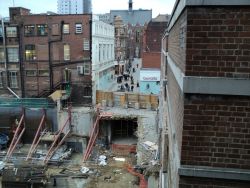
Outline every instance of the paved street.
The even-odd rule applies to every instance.
[[[136,82],[139,82],[141,63],[141,59],[139,58],[134,58],[134,60],[132,62],[132,67],[130,69],[130,74],[128,75],[133,76],[134,82],[133,86],[134,86],[133,92],[136,93],[139,93],[139,89],[136,84],[138,83]],[[126,82],[124,78],[123,80],[122,78],[122,82],[121,83],[117,83],[117,77],[119,76],[115,76],[113,80],[112,81],[113,83],[111,87],[107,89],[109,90],[107,91],[116,91],[120,90],[121,85],[125,86],[126,83],[129,85],[130,89],[129,93],[130,92],[132,92],[131,89],[131,80],[129,77]],[[133,72],[133,67],[135,70],[135,72]],[[138,67],[137,69],[137,65],[138,63]],[[127,90],[124,92],[128,92]]]

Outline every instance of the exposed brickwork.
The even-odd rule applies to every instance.
[[[91,76],[85,75],[79,75],[77,71],[77,66],[83,66],[83,59],[90,59],[90,50],[83,50],[84,39],[90,40],[90,23],[89,25],[90,15],[85,15],[30,15],[22,16],[22,21],[23,27],[21,27],[22,39],[22,53],[24,62],[24,66],[25,92],[26,97],[35,96],[39,95],[42,91],[50,89],[49,65],[49,41],[57,41],[52,43],[51,44],[51,60],[52,64],[58,64],[67,62],[67,64],[61,65],[57,67],[53,67],[53,80],[54,86],[60,82],[64,82],[64,69],[67,68],[71,70],[71,83],[73,85],[74,91],[82,88],[82,92],[76,92],[74,99],[81,103],[84,101],[83,97],[84,88],[91,86]],[[40,24],[48,24],[48,35],[44,36],[37,36],[37,33],[33,36],[24,36],[24,27],[27,25],[37,25]],[[25,46],[30,44],[35,45],[36,55],[36,59],[28,61],[25,58]],[[63,34],[60,40],[60,30],[62,23],[69,24],[69,34]],[[64,59],[64,44],[68,44],[70,47],[70,60],[66,61]],[[82,23],[82,33],[76,33],[76,23]],[[31,70],[36,71],[36,75],[32,76],[26,76],[26,70]],[[46,75],[38,75],[39,71],[47,71]],[[54,24],[58,24],[56,28]],[[58,32],[54,31],[58,30]]]
[[[179,188],[249,188],[249,182],[240,181],[226,180],[222,180],[207,178],[199,178],[185,177],[181,177],[180,179],[180,183]]]
[[[183,95],[173,74],[170,68],[167,69],[168,73],[168,77],[167,75],[168,83],[168,92],[170,100],[167,99],[168,106],[170,107],[170,110],[168,115],[172,117],[167,117],[169,120],[170,124],[168,124],[169,144],[169,156],[170,161],[169,164],[169,171],[171,171],[169,179],[170,179],[172,185],[177,185],[172,187],[176,187],[177,186],[178,178],[178,165],[180,158],[181,143],[182,137],[183,116],[184,108],[184,102]]]
[[[142,56],[142,68],[159,68],[160,70],[161,58],[161,39],[164,33],[164,31],[167,26],[167,21],[161,21],[163,22],[157,21],[150,21],[145,30],[144,38],[144,42],[143,46],[144,50]]]
[[[185,40],[184,41],[184,43],[182,47],[180,45],[180,30],[182,27],[184,32],[183,36],[184,38],[185,39],[186,23],[186,11],[183,12],[183,13],[170,31],[169,33],[168,40],[168,49],[169,55],[176,64],[182,71],[183,72],[185,72],[186,50]]]
[[[189,165],[212,166],[216,167],[235,168],[250,169],[250,97],[230,96],[190,95],[186,95],[185,99],[184,114],[183,136],[182,145],[182,155],[181,164]]]
[[[159,68],[160,70],[161,58],[161,53],[159,52],[144,52],[142,58],[142,68]]]
[[[245,6],[244,8],[226,7],[220,7],[188,8],[187,13],[187,33],[186,70],[186,76],[198,76],[223,77],[250,78],[250,38],[250,7]]]

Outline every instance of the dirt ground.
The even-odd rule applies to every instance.
[[[126,162],[116,161],[112,158],[109,158],[107,161],[108,164],[105,166],[97,166],[96,169],[99,173],[94,177],[90,177],[89,176],[90,180],[85,186],[87,188],[137,188],[140,186],[136,185],[139,181],[138,178],[132,175],[126,170],[125,165],[127,163],[132,163],[131,158],[125,157]],[[121,156],[117,156],[115,157],[120,157],[124,158]]]

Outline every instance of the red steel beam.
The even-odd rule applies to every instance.
[[[15,133],[12,139],[11,143],[7,152],[6,157],[9,158],[11,150],[12,150],[15,144],[15,143],[17,136],[18,132],[19,134],[19,130],[24,120],[24,112],[23,115],[22,115],[17,128],[15,131]]]
[[[41,129],[44,123],[45,119],[45,111],[44,114],[41,119],[39,126],[37,130],[31,146],[29,150],[28,154],[26,158],[26,161],[30,158],[35,150],[37,145],[36,143],[37,143],[39,139],[37,139]]]

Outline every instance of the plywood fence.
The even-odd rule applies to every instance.
[[[96,93],[96,104],[99,104],[111,106],[115,106],[142,109],[149,109],[156,110],[158,107],[158,96],[156,95],[150,95],[134,93],[118,92],[109,92],[97,90]]]

